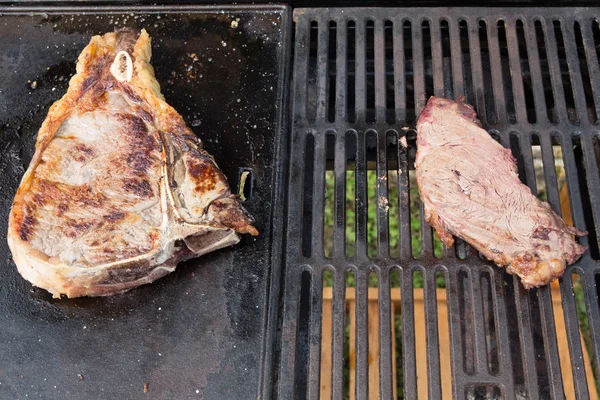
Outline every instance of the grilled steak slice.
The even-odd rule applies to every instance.
[[[417,124],[417,140],[416,173],[420,196],[423,202],[427,222],[434,227],[438,236],[448,248],[454,243],[452,235],[462,238],[499,266],[505,266],[509,273],[518,275],[525,288],[542,286],[561,276],[567,264],[574,263],[586,249],[575,241],[573,235],[586,235],[567,224],[550,208],[548,203],[538,200],[527,187],[520,182],[515,161],[510,152],[495,141],[480,126],[472,107],[464,103],[441,98],[432,97],[419,117]]]
[[[151,55],[150,39],[146,31],[126,30],[93,37],[78,59],[77,73],[71,80],[68,92],[52,106],[38,134],[35,154],[16,194],[10,216],[8,242],[20,274],[36,286],[46,289],[56,297],[65,294],[69,297],[113,295],[153,281],[173,271],[177,263],[238,242],[242,233],[257,235],[252,219],[229,189],[226,179],[202,144],[186,126],[181,116],[165,102],[149,62]]]

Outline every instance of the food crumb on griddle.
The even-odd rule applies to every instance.
[[[82,381],[84,380],[84,376],[81,374],[77,374],[77,377],[78,381]]]
[[[149,382],[145,382],[143,389],[144,393],[147,393],[149,389]]]

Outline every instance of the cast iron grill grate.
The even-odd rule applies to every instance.
[[[579,398],[595,397],[600,345],[600,315],[599,310],[600,154],[598,116],[600,112],[600,9],[414,9],[298,9],[294,11],[293,99],[286,254],[277,394],[280,399],[329,397],[336,398],[440,398],[451,392],[455,398],[561,398],[572,393]],[[492,136],[514,152],[522,181],[579,229],[590,233],[579,240],[590,247],[581,260],[566,270],[559,289],[524,290],[517,279],[504,273],[459,241],[453,249],[443,250],[423,219],[414,183],[415,121],[430,95],[450,97],[465,96]],[[567,340],[567,351],[558,345]]]

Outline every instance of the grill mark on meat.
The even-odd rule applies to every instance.
[[[78,162],[83,163],[89,160],[95,156],[95,151],[90,147],[82,143],[80,143],[73,147],[73,154],[71,155],[74,160]]]
[[[134,92],[131,87],[127,84],[124,83],[118,86],[121,86],[119,87],[126,95],[131,101],[138,104],[143,102],[143,99]]]
[[[31,235],[36,224],[36,219],[32,216],[28,215],[24,217],[20,227],[19,232],[21,240],[26,241],[28,241]]]
[[[128,155],[127,160],[127,165],[136,173],[142,174],[146,172],[151,168],[154,163],[152,159],[149,156],[147,151],[140,150],[142,151],[136,151]]]
[[[83,234],[87,233],[94,224],[94,221],[77,220],[67,219],[67,224],[71,229],[67,234],[69,237],[74,238]]]
[[[147,111],[143,108],[141,107],[137,107],[136,110],[136,114],[138,114],[143,121],[150,123],[154,122],[154,118],[153,114]]]
[[[111,223],[114,223],[122,220],[126,217],[127,213],[118,211],[114,211],[109,214],[104,216],[105,220]]]
[[[33,196],[33,203],[37,205],[38,206],[43,206],[46,204],[47,200],[42,193],[35,193]]]
[[[64,213],[69,209],[68,205],[64,203],[60,203],[59,205],[58,203],[56,215],[58,217],[62,217]]]
[[[148,181],[143,179],[129,178],[123,179],[123,187],[126,191],[135,195],[142,198],[147,198],[152,197],[153,193],[152,187]]]
[[[106,196],[101,193],[95,191],[87,185],[81,185],[69,191],[68,195],[72,196],[72,200],[82,205],[92,207],[100,208],[105,204],[106,200]]]
[[[127,131],[125,132],[130,135],[136,139],[141,139],[148,134],[148,129],[146,124],[143,119],[135,115],[122,113],[119,113],[115,115],[126,127]]]

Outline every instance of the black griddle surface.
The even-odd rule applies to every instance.
[[[280,249],[277,216],[281,209],[278,191],[283,143],[280,119],[288,14],[285,6],[245,7],[212,8],[200,7],[90,8],[45,10],[4,8],[0,13],[0,265],[0,399],[42,398],[47,399],[133,398],[180,399],[192,398],[243,399],[260,397],[263,368],[269,368],[270,349],[268,313],[271,281],[277,282],[280,255],[270,249]],[[260,234],[257,238],[244,237],[240,244],[179,265],[176,272],[157,282],[111,298],[55,300],[45,291],[33,287],[18,274],[6,242],[7,217],[17,185],[33,154],[36,134],[51,104],[65,94],[77,57],[92,36],[125,26],[147,29],[152,38],[152,63],[166,100],[184,117],[185,121],[203,141],[230,181],[233,191],[237,190],[240,171],[245,168],[252,170],[252,194],[244,204],[255,217]],[[148,394],[143,392],[148,381]]]

